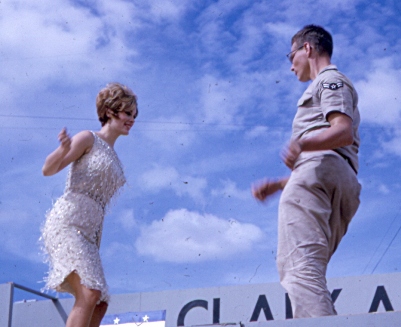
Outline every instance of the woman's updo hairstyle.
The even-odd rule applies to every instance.
[[[114,116],[117,116],[119,111],[131,110],[136,113],[135,116],[136,117],[138,113],[137,102],[137,98],[133,91],[126,86],[119,83],[108,83],[106,87],[101,90],[97,96],[96,101],[97,113],[102,126],[104,126],[109,119],[107,115],[107,109],[111,110]]]

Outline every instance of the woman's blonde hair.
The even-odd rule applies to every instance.
[[[119,83],[108,83],[106,87],[101,90],[97,96],[96,101],[97,113],[102,126],[104,126],[109,119],[110,119],[107,115],[107,109],[110,109],[113,113],[113,115],[117,116],[118,112],[128,110],[136,111],[135,116],[136,117],[138,113],[137,102],[137,98],[131,89],[126,86]]]

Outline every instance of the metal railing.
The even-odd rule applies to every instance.
[[[12,315],[13,311],[14,295],[14,288],[18,288],[19,289],[36,295],[45,298],[52,300],[52,301],[54,305],[64,322],[65,323],[66,323],[68,316],[65,311],[63,307],[61,305],[58,298],[40,292],[35,290],[13,282],[11,282],[7,284],[11,285],[10,286],[10,301],[8,323],[8,327],[12,327]]]

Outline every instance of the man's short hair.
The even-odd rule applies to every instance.
[[[333,48],[333,40],[331,34],[324,29],[320,26],[314,25],[307,25],[296,33],[292,38],[291,44],[296,43],[299,47],[305,42],[309,42],[310,44],[317,52],[320,55],[324,53],[328,54],[331,59]]]

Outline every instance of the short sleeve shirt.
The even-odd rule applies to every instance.
[[[333,150],[348,159],[353,169],[357,172],[359,167],[358,162],[358,152],[360,141],[358,129],[360,122],[360,116],[358,108],[358,96],[351,82],[346,76],[339,72],[335,65],[329,65],[322,70],[305,91],[301,98],[299,99],[297,112],[293,122],[293,138],[301,138],[310,136],[322,132],[325,128],[329,128],[330,124],[327,119],[329,113],[336,112],[342,113],[350,117],[353,123],[353,132],[354,142],[350,145]]]

